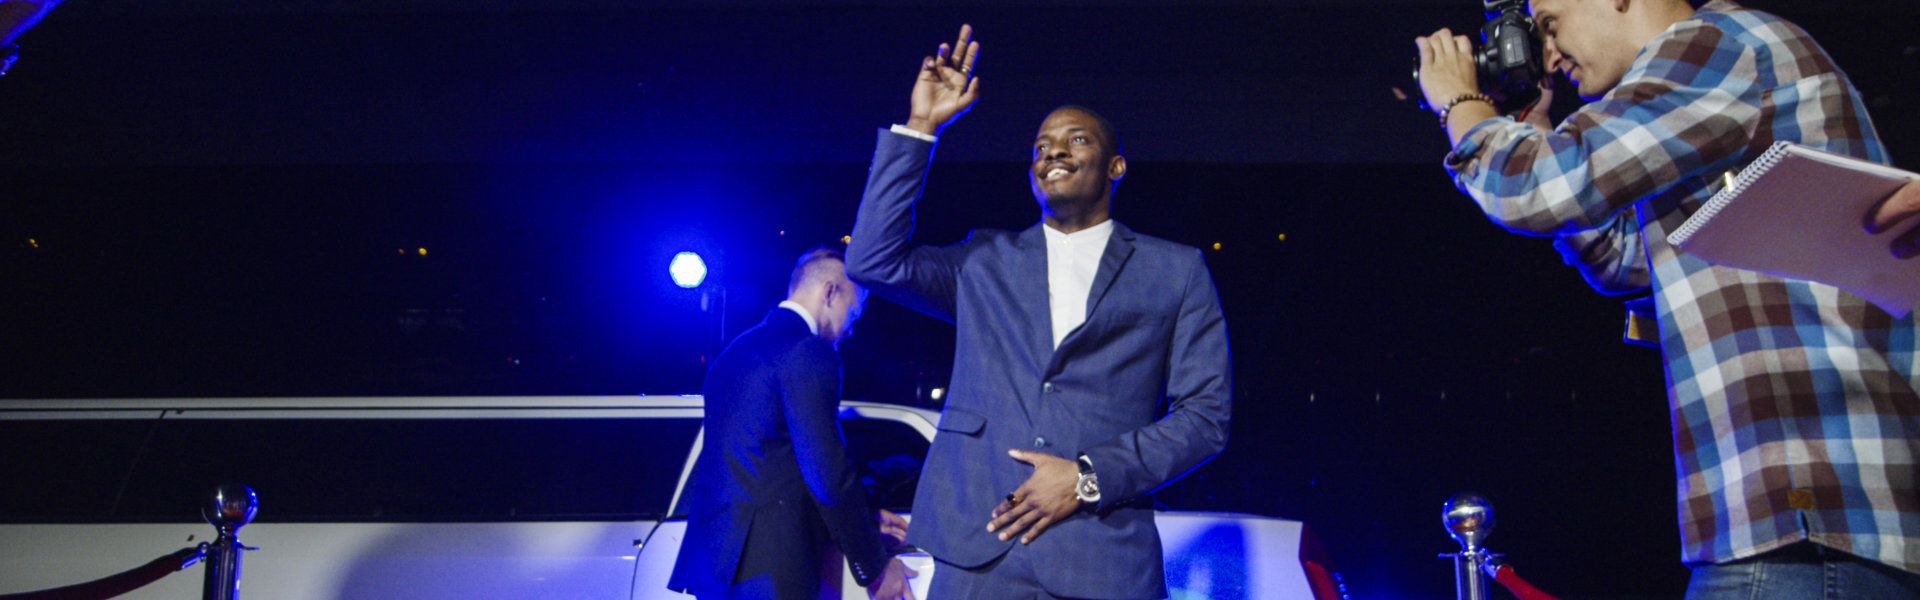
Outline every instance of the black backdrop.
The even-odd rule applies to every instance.
[[[901,118],[914,61],[966,20],[980,29],[985,100],[946,135],[919,215],[922,240],[956,242],[972,227],[1024,228],[1036,218],[1020,161],[1032,129],[1050,106],[1069,101],[1097,107],[1118,124],[1131,162],[1116,217],[1143,232],[1206,248],[1228,314],[1236,374],[1236,418],[1230,450],[1158,496],[1172,509],[1241,511],[1308,521],[1329,547],[1356,598],[1449,597],[1451,580],[1438,507],[1453,492],[1474,489],[1495,500],[1501,525],[1490,541],[1538,585],[1567,598],[1673,598],[1682,590],[1668,425],[1658,351],[1621,343],[1622,299],[1594,295],[1542,240],[1506,234],[1480,216],[1437,166],[1445,144],[1429,117],[1391,98],[1418,35],[1438,25],[1475,26],[1475,3],[1394,1],[1363,7],[1331,2],[1078,4],[930,2],[899,8],[849,2],[636,5],[586,1],[523,6],[425,1],[253,5],[240,2],[68,3],[23,39],[22,62],[0,84],[0,340],[0,398],[693,393],[717,332],[739,333],[775,303],[794,255],[849,231],[875,129]],[[1898,165],[1920,149],[1910,78],[1920,58],[1911,36],[1877,34],[1876,24],[1915,16],[1912,5],[1753,2],[1796,18],[1824,42],[1864,92]],[[844,347],[847,397],[927,405],[950,365],[951,327],[878,301]],[[707,311],[699,295],[666,283],[665,258],[686,248],[717,257]]]

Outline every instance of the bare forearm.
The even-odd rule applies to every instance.
[[[1456,104],[1452,110],[1447,113],[1446,129],[1452,146],[1457,147],[1465,136],[1473,127],[1486,120],[1499,116],[1494,107],[1490,104],[1480,101],[1467,101]]]

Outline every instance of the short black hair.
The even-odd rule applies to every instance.
[[[839,262],[843,274],[845,261],[843,252],[822,246],[811,249],[803,253],[796,262],[790,278],[788,293],[791,294],[808,282],[828,278],[833,274],[828,270],[834,267],[824,262],[829,260]]]
[[[1070,110],[1085,114],[1093,118],[1098,125],[1100,134],[1107,144],[1112,156],[1121,156],[1121,144],[1115,128],[1106,118],[1099,113],[1082,105],[1072,104],[1066,104],[1049,111],[1048,116],[1061,111]]]

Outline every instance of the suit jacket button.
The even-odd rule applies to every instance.
[[[1046,447],[1047,443],[1044,437],[1037,437],[1032,441],[1034,449],[1041,449]]]
[[[1043,391],[1047,393],[1054,393],[1056,390],[1055,386],[1050,382],[1043,382]]]

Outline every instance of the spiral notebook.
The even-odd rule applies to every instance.
[[[1789,142],[1775,143],[1667,238],[1669,242],[1687,253],[1716,264],[1827,284],[1852,292],[1901,318],[1920,303],[1920,259],[1901,260],[1889,253],[1890,240],[1914,226],[1907,222],[1880,234],[1867,234],[1863,222],[1868,211],[1918,174]]]

